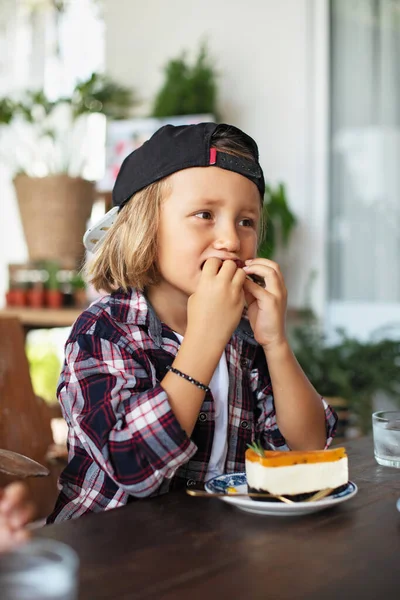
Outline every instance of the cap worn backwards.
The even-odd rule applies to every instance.
[[[208,123],[202,123],[194,125],[185,125],[181,126],[165,125],[153,134],[151,138],[125,158],[122,164],[115,183],[112,196],[114,208],[105,215],[97,224],[86,232],[83,239],[85,247],[93,252],[114,222],[121,207],[125,205],[135,193],[173,173],[187,168],[198,167],[215,166],[241,174],[251,180],[257,186],[262,200],[265,192],[265,185],[263,173],[258,161],[258,148],[256,142],[249,136],[236,127],[224,124]],[[243,137],[252,151],[255,161],[250,160],[240,156],[230,154],[211,147],[211,139],[214,132],[219,128],[232,130]]]

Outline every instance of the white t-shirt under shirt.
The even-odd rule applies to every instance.
[[[214,401],[215,417],[215,424],[214,435],[211,454],[206,476],[206,481],[218,475],[224,473],[225,463],[227,452],[228,414],[228,401],[229,377],[226,356],[224,351],[209,384]],[[174,332],[181,343],[184,338],[180,334]]]

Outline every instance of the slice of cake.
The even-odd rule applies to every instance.
[[[267,492],[274,495],[282,495],[298,501],[303,500],[310,495],[320,490],[330,488],[334,489],[339,488],[348,483],[348,460],[345,448],[341,447],[327,450],[309,451],[270,451],[262,449],[258,444],[254,444],[245,452],[245,464],[247,481],[249,492]]]

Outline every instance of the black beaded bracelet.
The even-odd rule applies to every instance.
[[[167,370],[181,377],[189,382],[193,384],[200,389],[201,389],[206,392],[210,392],[210,388],[206,385],[205,385],[186,374],[173,367],[168,365]]]

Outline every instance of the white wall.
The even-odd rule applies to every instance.
[[[313,267],[317,269],[318,277],[313,296],[313,306],[321,314],[324,303],[324,234],[325,205],[324,136],[326,89],[324,78],[326,71],[325,54],[327,42],[326,21],[326,0],[250,0],[246,4],[239,0],[205,0],[198,2],[183,0],[139,0],[105,0],[106,38],[106,67],[108,72],[123,84],[133,85],[144,102],[141,111],[145,114],[162,80],[162,68],[168,59],[176,56],[186,48],[191,54],[197,50],[200,40],[206,36],[219,73],[219,109],[223,120],[241,127],[258,141],[261,161],[267,180],[274,183],[280,180],[286,182],[291,206],[301,222],[283,266],[289,291],[289,304],[293,307],[303,304],[306,282]]]

